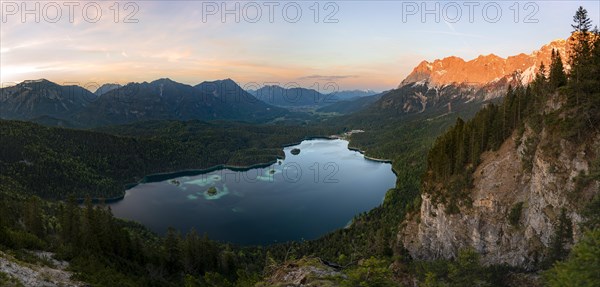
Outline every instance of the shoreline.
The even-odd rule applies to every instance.
[[[140,184],[144,183],[157,182],[183,176],[194,176],[208,173],[217,170],[228,169],[234,171],[246,171],[251,169],[268,167],[276,163],[280,160],[285,160],[285,154],[283,157],[279,156],[275,156],[275,159],[268,162],[258,163],[244,166],[221,164],[201,169],[186,169],[182,170],[156,173],[146,175],[139,180],[140,181],[125,184],[121,195],[109,198],[92,198],[92,203],[96,204],[102,201],[105,203],[115,203],[125,198],[126,191]],[[289,143],[281,146],[282,149],[289,147],[298,145],[307,140],[319,140],[317,139],[334,140],[339,139],[348,141],[348,150],[360,153],[366,160],[383,163],[388,163],[392,165],[392,171],[397,177],[397,174],[393,167],[393,161],[388,159],[383,159],[367,156],[364,151],[358,148],[350,146],[350,140],[346,136],[340,135],[331,135],[329,136],[311,136],[305,137],[298,142]],[[83,203],[85,199],[83,198],[77,198],[78,203]]]
[[[181,174],[184,176],[190,176],[199,175],[222,169],[228,169],[234,171],[246,171],[251,169],[260,168],[264,168],[274,164],[281,160],[285,160],[285,155],[283,156],[275,156],[275,159],[267,162],[259,163],[248,165],[243,166],[239,165],[235,165],[221,164],[202,169],[186,169],[177,171],[156,173],[144,176],[141,180],[136,183],[131,183],[127,185],[129,189],[141,183],[154,182],[163,180],[152,180],[152,178],[164,178],[164,180],[173,178],[173,175],[177,175]],[[331,140],[336,138],[329,136],[312,136],[303,138],[300,142],[294,143],[285,144],[280,148],[284,149],[284,148],[301,144],[301,142],[307,140],[324,139]]]
[[[368,156],[364,153],[367,153],[359,148],[347,146],[349,150],[359,152],[365,159],[377,162],[388,163],[392,164],[393,163],[392,160],[386,159],[382,159]]]

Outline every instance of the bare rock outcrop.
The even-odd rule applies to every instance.
[[[577,187],[577,176],[589,173],[590,161],[600,148],[600,136],[596,135],[592,142],[578,144],[561,139],[555,138],[544,130],[538,133],[527,127],[522,137],[515,132],[497,151],[485,153],[482,157],[482,162],[474,172],[474,187],[471,191],[472,207],[462,207],[459,214],[446,214],[443,204],[433,204],[431,198],[426,194],[422,194],[422,203],[420,211],[404,222],[398,237],[413,257],[422,259],[451,258],[456,256],[461,248],[472,247],[482,254],[482,261],[487,264],[506,264],[532,269],[542,260],[554,234],[557,221],[562,208],[566,210],[573,226],[573,237],[575,241],[582,235],[579,226],[583,219],[580,213],[582,205],[600,191],[598,181],[593,182],[584,187]],[[523,205],[516,225],[509,222],[508,216],[515,205]]]

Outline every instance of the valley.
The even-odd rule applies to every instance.
[[[124,83],[107,82],[94,91],[45,79],[23,81],[0,91],[0,285],[147,286],[513,286],[598,286],[600,209],[600,39],[580,7],[569,38],[550,41],[536,50],[505,57],[489,54],[467,60],[454,56],[420,62],[396,87],[380,92],[369,89],[351,89],[331,92],[298,85],[271,84],[251,87],[230,78],[179,82],[170,78]],[[322,76],[315,74],[307,78],[361,79],[357,75]]]

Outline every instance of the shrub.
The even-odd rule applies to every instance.
[[[511,209],[508,215],[508,219],[510,224],[515,227],[518,227],[524,203],[525,202],[519,202],[515,204],[514,204]]]

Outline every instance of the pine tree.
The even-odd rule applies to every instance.
[[[571,71],[569,77],[568,89],[569,91],[569,103],[572,107],[576,107],[576,113],[572,115],[567,124],[565,130],[575,131],[571,136],[581,137],[581,131],[587,128],[596,130],[600,120],[600,100],[598,100],[600,85],[600,78],[598,74],[600,62],[598,58],[599,35],[597,29],[590,31],[591,21],[587,16],[587,11],[580,7],[573,18],[575,23],[572,27],[576,30],[572,36],[573,43],[570,58]]]
[[[570,25],[574,28],[573,35],[574,42],[572,47],[571,64],[571,76],[577,85],[584,80],[584,78],[587,74],[585,70],[589,63],[590,52],[591,50],[590,43],[589,30],[591,26],[591,21],[587,15],[587,10],[580,6],[573,17],[574,24]],[[579,104],[579,99],[577,94],[576,104]]]
[[[576,23],[571,25],[574,30],[574,32],[581,32],[586,33],[590,30],[591,26],[591,21],[588,17],[587,15],[588,11],[581,6],[580,6],[576,13],[573,17],[573,21]]]
[[[26,205],[25,214],[25,218],[24,222],[26,227],[28,231],[37,236],[42,238],[44,231],[44,227],[42,217],[42,211],[40,206],[41,204],[41,200],[38,196],[33,196],[28,199]]]
[[[553,263],[555,261],[564,259],[568,255],[567,244],[572,243],[573,238],[573,234],[572,223],[569,217],[567,216],[565,208],[562,208],[555,230],[555,234],[552,238],[550,245],[549,263]]]
[[[179,269],[180,265],[180,261],[181,249],[180,245],[181,243],[181,239],[180,235],[173,227],[169,227],[164,242],[164,247],[166,254],[165,262],[168,269],[172,272]]]
[[[81,219],[81,237],[83,241],[83,245],[80,247],[95,251],[100,249],[98,238],[96,212],[95,212],[91,197],[87,196],[84,202],[85,207]]]
[[[563,64],[562,59],[558,51],[553,49],[552,54],[551,60],[552,60],[550,67],[549,82],[552,89],[555,89],[559,87],[563,86],[567,84],[567,79]]]
[[[540,66],[536,75],[535,82],[538,83],[545,83],[547,80],[546,74],[546,70],[545,66],[543,62],[541,62]],[[554,57],[554,48],[552,52],[552,57]]]
[[[589,114],[591,118],[592,125],[596,128],[600,125],[600,32],[596,26],[593,33],[595,40],[593,44],[593,49],[591,54],[590,65],[590,88],[591,94],[589,98]]]
[[[549,88],[549,82],[547,74],[548,74],[546,67],[542,61],[535,78],[531,85],[535,93],[536,106],[538,105],[543,101],[546,94]],[[506,138],[508,133],[512,132],[512,125],[509,130],[506,130],[506,125],[507,124],[503,123],[504,125],[503,129],[507,132],[503,135],[503,138]],[[506,101],[502,106],[504,113],[503,121],[506,121],[506,113],[505,111],[507,107]],[[552,54],[554,58],[554,51],[553,49]]]
[[[70,244],[77,244],[79,240],[79,210],[76,199],[72,194],[68,199],[66,205],[62,208],[61,221],[61,236],[64,242]]]
[[[183,254],[183,264],[184,270],[188,273],[193,274],[198,272],[205,271],[204,267],[199,263],[202,256],[200,248],[200,237],[194,228],[186,235],[184,242],[182,250]]]
[[[573,250],[568,260],[555,264],[553,268],[544,273],[548,286],[571,286],[592,287],[597,286],[600,281],[600,272],[597,271],[600,269],[600,229],[596,229],[591,231],[586,232],[582,238],[573,248]]]

